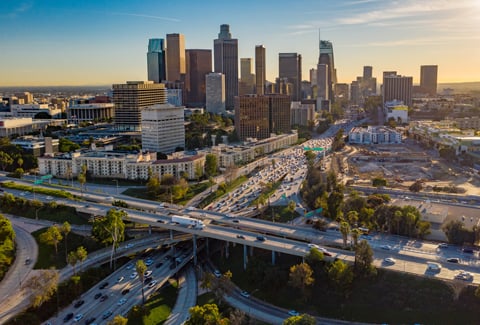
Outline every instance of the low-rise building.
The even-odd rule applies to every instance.
[[[385,103],[384,108],[384,112],[386,117],[386,121],[392,118],[396,121],[402,123],[408,123],[408,106],[404,105],[402,101],[390,101]]]
[[[394,129],[388,127],[382,126],[368,126],[367,128],[357,127],[353,128],[348,134],[349,138],[349,143],[352,144],[397,144],[402,142],[402,134]]]

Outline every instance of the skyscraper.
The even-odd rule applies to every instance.
[[[422,65],[421,67],[420,80],[420,88],[431,96],[433,96],[437,94],[437,82],[438,66],[436,65]]]
[[[334,99],[334,86],[337,82],[336,77],[336,72],[334,64],[334,60],[333,47],[332,42],[324,40],[320,40],[319,48],[319,52],[320,50],[318,65],[323,64],[328,65],[327,83],[328,87],[328,99],[332,102]],[[320,80],[317,80],[317,83],[320,83]]]
[[[214,40],[214,71],[218,73],[223,73],[225,76],[226,98],[226,109],[234,109],[234,99],[238,94],[238,40],[231,37],[231,35],[228,24],[224,24],[220,26],[220,32],[217,39]]]
[[[225,76],[220,73],[210,73],[206,75],[206,108],[207,112],[211,113],[220,114],[225,114],[225,104],[226,100],[225,89]]]
[[[255,81],[255,76],[252,72],[252,58],[240,58],[240,74],[239,91],[239,95],[253,94],[254,93]]]
[[[258,95],[262,95],[265,93],[266,71],[266,50],[264,46],[262,45],[257,45],[255,48],[255,65],[256,87],[256,94]]]
[[[317,97],[321,100],[329,100],[330,98],[329,87],[328,79],[329,67],[327,64],[318,64],[317,67]]]
[[[147,68],[148,80],[159,83],[166,79],[166,53],[164,39],[150,39],[148,44],[147,61]]]
[[[404,104],[412,108],[412,96],[413,78],[405,76],[389,74],[390,75],[384,75],[383,94],[383,103],[390,101],[397,100],[403,101]]]
[[[145,108],[157,104],[165,104],[167,101],[167,96],[164,84],[159,83],[155,83],[152,81],[127,81],[127,84],[113,84],[113,101],[115,105],[115,125],[117,129],[121,130],[140,131],[141,127],[141,111]]]
[[[293,101],[297,101],[301,100],[301,88],[302,74],[301,55],[296,53],[279,53],[279,79],[287,78],[289,82],[293,85],[292,98]]]
[[[371,79],[373,75],[373,70],[372,66],[364,66],[363,69],[363,79]]]
[[[185,42],[183,34],[166,34],[167,46],[167,51],[166,49],[167,57],[167,66],[166,79],[170,81],[178,81],[182,80],[182,74],[185,74],[186,70],[185,53]]]
[[[212,61],[211,50],[205,49],[188,49],[186,52],[186,68],[187,72],[185,78],[186,104],[190,106],[204,106],[206,102],[206,75],[212,71]]]
[[[246,95],[244,96],[239,96],[235,97],[235,129],[237,134],[241,140],[245,140],[247,138],[251,138],[264,139],[270,137],[269,118],[269,96]]]
[[[287,133],[291,131],[291,103],[290,96],[286,95],[276,94],[268,95],[269,101],[269,123],[270,133]]]

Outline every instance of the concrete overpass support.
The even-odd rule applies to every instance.
[[[194,266],[198,265],[197,264],[197,237],[194,233],[193,238],[193,252]]]
[[[170,236],[170,240],[173,240],[173,230],[171,229],[169,230]]]
[[[152,233],[152,227],[153,226],[149,225],[148,232],[149,235],[153,234]]]
[[[246,270],[247,265],[248,261],[247,246],[248,245],[244,244],[243,265],[244,270]]]
[[[272,265],[275,265],[276,252],[274,251],[272,251]]]
[[[227,240],[225,247],[225,255],[228,260],[229,257],[229,243]]]
[[[254,247],[252,246],[250,246],[250,256],[253,256]]]
[[[209,237],[205,237],[206,243],[206,251],[208,257],[210,255],[209,248]]]

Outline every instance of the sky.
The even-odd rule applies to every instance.
[[[339,82],[349,83],[362,73],[364,64],[373,66],[373,74],[380,83],[382,71],[396,70],[400,75],[413,76],[414,84],[419,83],[420,65],[438,65],[438,82],[459,82],[480,81],[480,0],[243,0],[239,1],[225,0],[178,0],[172,1],[144,0],[140,1],[122,0],[0,0],[0,86],[105,85],[133,80],[147,80],[146,53],[149,38],[164,38],[167,33],[184,33],[187,49],[213,49],[213,41],[218,35],[221,24],[229,24],[232,37],[239,39],[239,57],[254,57],[255,45],[264,44],[267,52],[267,79],[273,82],[278,73],[278,52],[296,52],[302,55],[302,79],[309,80],[308,71],[316,66],[319,54],[318,43],[320,29],[321,39],[333,42],[335,65]]]

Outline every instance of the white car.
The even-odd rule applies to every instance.
[[[128,263],[126,267],[127,270],[129,270],[133,268],[133,264],[132,263]]]
[[[455,279],[467,281],[469,281],[473,280],[473,275],[471,273],[464,271],[460,271],[456,276],[455,274]]]
[[[145,277],[147,277],[151,275],[152,273],[152,271],[151,270],[147,270],[144,274]]]
[[[215,277],[220,278],[222,274],[221,273],[219,270],[214,270],[214,272],[213,272],[215,276]]]
[[[311,243],[309,243],[308,246],[310,248],[314,248],[320,250],[320,247],[318,245]]]
[[[249,298],[250,296],[250,295],[247,291],[243,291],[239,294],[242,296],[246,298]]]
[[[394,258],[388,257],[384,259],[384,262],[390,264],[395,264],[396,260]]]
[[[135,279],[138,275],[138,273],[137,272],[133,272],[130,276],[131,279]]]
[[[133,243],[129,243],[124,247],[127,249],[134,247],[134,244]]]
[[[289,312],[288,310],[288,315],[293,316],[298,316],[300,315],[299,312],[298,312],[295,310],[290,310]]]
[[[126,300],[127,299],[123,298],[119,300],[117,304],[119,306],[124,305],[126,302]]]
[[[384,250],[390,250],[393,248],[389,245],[381,245],[380,248]]]
[[[148,287],[152,288],[153,287],[158,283],[156,282],[158,281],[154,280],[148,284]]]
[[[76,322],[80,321],[83,317],[83,314],[78,314],[74,317],[74,321]]]
[[[124,279],[124,277],[122,276],[117,279],[117,283],[119,283],[123,281]]]

